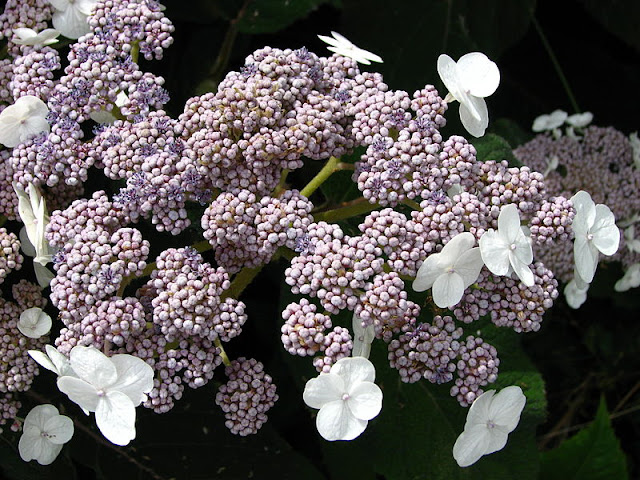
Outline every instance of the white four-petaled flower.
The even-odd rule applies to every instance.
[[[462,298],[465,289],[476,281],[483,266],[483,262],[479,248],[475,246],[475,238],[470,232],[463,232],[451,239],[443,248],[441,252],[428,256],[419,269],[413,284],[413,290],[420,292],[432,288],[432,294],[435,304],[441,308],[450,308],[459,303]]]
[[[146,397],[153,387],[154,370],[141,359],[127,354],[119,354],[108,357],[93,347],[75,346],[70,353],[70,366],[77,376],[62,376],[57,379],[58,388],[82,408],[86,411],[95,412],[97,426],[108,441],[118,445],[127,445],[135,436],[135,409]]]
[[[368,65],[373,61],[375,62],[384,63],[381,57],[373,53],[356,46],[341,34],[331,31],[333,38],[322,35],[317,36],[324,42],[330,45],[329,50],[340,55],[351,58],[357,62]]]
[[[488,110],[484,98],[494,94],[500,82],[500,73],[497,65],[482,53],[478,52],[473,52],[463,55],[456,63],[452,58],[445,54],[439,56],[437,64],[437,70],[445,86],[449,91],[445,99],[446,103],[456,100],[461,103],[459,111],[461,121],[465,129],[472,135],[476,137],[482,137],[488,125]]]
[[[313,408],[320,409],[316,419],[316,424],[318,431],[322,437],[329,441],[342,440],[351,440],[359,436],[365,429],[369,420],[377,416],[381,409],[383,396],[380,388],[374,383],[375,377],[375,370],[373,365],[368,359],[361,357],[346,357],[337,361],[331,368],[330,373],[322,373],[317,377],[308,381],[303,392],[303,398],[306,404]]]
[[[521,226],[519,214],[514,204],[509,204],[502,207],[498,219],[498,231],[490,229],[484,233],[479,242],[482,259],[489,270],[496,275],[504,276],[514,271],[518,277],[526,286],[534,286],[534,276],[529,266],[533,260],[533,253],[530,240]]]
[[[609,256],[615,254],[618,248],[620,239],[620,232],[615,223],[614,215],[606,205],[600,204],[596,205],[586,191],[579,191],[571,199],[576,210],[576,214],[571,225],[575,235],[574,248],[575,271],[583,282],[588,283],[592,282],[597,266],[599,252]]]
[[[560,110],[556,110],[549,114],[541,115],[536,118],[532,126],[532,130],[535,132],[541,132],[549,130],[554,130],[558,128],[564,124],[568,117],[568,114],[564,111]]]
[[[628,268],[621,279],[618,280],[614,286],[614,290],[619,292],[623,292],[631,289],[640,286],[640,263],[635,263],[628,267]]]
[[[57,38],[61,33],[54,29],[46,29],[39,32],[29,28],[23,27],[19,28],[13,29],[14,35],[12,39],[13,44],[35,46],[40,45],[47,46],[58,42]]]
[[[485,392],[474,401],[469,410],[463,432],[457,439],[453,449],[453,455],[458,464],[462,467],[470,466],[484,455],[490,454],[502,449],[506,445],[508,434],[514,430],[519,422],[521,414],[526,402],[526,398],[519,386],[510,386],[503,389],[497,394],[492,390]]]
[[[52,325],[52,321],[51,317],[38,307],[34,307],[25,310],[21,314],[17,326],[21,333],[30,338],[38,338],[49,333]]]
[[[60,414],[55,406],[47,404],[34,407],[26,417],[23,426],[23,432],[18,445],[19,454],[24,461],[36,460],[40,465],[49,465],[54,461],[60,452],[64,443],[68,442],[72,438],[74,431],[73,421],[68,417]]]
[[[8,147],[12,148],[32,137],[42,132],[49,132],[50,126],[46,119],[46,117],[49,112],[47,105],[37,97],[30,95],[26,95],[18,98],[15,103],[5,108],[0,114],[0,143]]]
[[[98,0],[48,0],[51,5],[56,9],[53,14],[52,21],[54,28],[67,38],[76,39],[91,31],[88,22],[88,17]]]

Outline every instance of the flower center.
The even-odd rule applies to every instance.
[[[55,435],[52,435],[48,433],[43,431],[42,433],[41,431],[41,437],[46,438],[55,438]]]
[[[344,393],[342,396],[342,400],[345,401],[349,400],[350,399],[350,395],[348,393]]]
[[[513,243],[509,246],[510,250],[514,251],[517,247],[515,243]]]
[[[102,389],[98,389],[96,393],[98,397],[102,397],[105,396],[106,392]]]
[[[488,420],[486,424],[487,426],[487,428],[492,429],[496,427],[496,425],[492,420]]]
[[[588,233],[587,236],[587,240],[590,241],[593,239],[594,235],[592,233]]]

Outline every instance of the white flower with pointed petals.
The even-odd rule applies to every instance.
[[[492,390],[485,392],[474,401],[469,410],[464,430],[457,439],[453,448],[453,455],[459,466],[464,467],[470,466],[482,457],[500,450],[506,445],[509,433],[515,429],[519,422],[521,414],[526,402],[526,398],[519,386],[510,386],[503,389],[497,394]]]
[[[600,204],[596,205],[586,191],[579,191],[571,199],[576,210],[576,214],[572,223],[572,228],[575,234],[574,251],[575,271],[584,283],[591,283],[595,274],[597,267],[599,252],[609,256],[615,254],[618,249],[620,238],[620,232],[615,223],[615,216],[606,205]]]
[[[88,17],[91,13],[94,6],[98,0],[49,0],[49,2],[55,9],[52,19],[53,27],[67,38],[76,39],[91,31],[88,22]]]
[[[521,226],[519,214],[514,204],[502,206],[498,219],[498,231],[490,229],[484,233],[479,242],[482,259],[489,270],[496,275],[503,276],[508,275],[513,271],[526,286],[533,286],[535,282],[533,274],[529,266],[533,261],[533,253],[530,240]]]
[[[26,95],[18,98],[15,103],[5,108],[0,114],[0,143],[8,147],[12,148],[32,137],[42,132],[49,132],[50,126],[45,117],[49,112],[47,105],[37,97],[30,95]]]
[[[38,307],[34,307],[26,310],[21,313],[17,326],[21,333],[30,338],[39,338],[44,335],[48,334],[51,329],[52,323],[51,317]]]
[[[567,303],[571,308],[576,309],[580,308],[586,300],[589,287],[589,284],[581,283],[579,277],[578,279],[574,278],[565,286],[564,293]]]
[[[36,350],[29,350],[28,353],[38,364],[59,376],[76,376],[72,369],[68,358],[51,345],[47,344],[45,348],[46,353]]]
[[[24,235],[21,234],[21,239],[25,245],[24,249],[26,253],[31,251],[35,252],[34,262],[40,263],[43,267],[52,260],[52,253],[48,242],[45,237],[45,230],[50,219],[47,212],[45,199],[40,192],[33,184],[29,183],[28,189],[29,193],[27,194],[20,185],[14,182],[13,184],[14,190],[18,198],[18,209],[19,215],[25,226],[26,236],[31,246],[25,241]]]
[[[57,38],[61,33],[54,29],[46,29],[39,32],[29,28],[22,27],[20,28],[13,29],[14,35],[12,39],[13,44],[35,46],[40,45],[44,46],[53,44],[58,42]]]
[[[589,125],[593,119],[593,114],[590,112],[586,112],[582,113],[574,114],[566,118],[566,123],[575,128],[583,128]]]
[[[436,305],[441,308],[451,308],[459,303],[466,289],[476,281],[484,264],[481,255],[480,249],[475,246],[475,238],[470,232],[463,232],[451,239],[443,248],[441,252],[428,256],[419,269],[413,284],[413,289],[418,292],[432,288],[433,299]]]
[[[564,111],[560,110],[556,110],[550,114],[545,115],[541,115],[535,119],[532,128],[533,132],[541,132],[549,130],[554,130],[558,128],[564,124],[568,117],[568,114]]]
[[[368,359],[371,351],[371,345],[375,337],[375,332],[373,323],[364,328],[362,323],[362,319],[360,318],[354,313],[352,319],[352,325],[354,334],[353,337],[353,346],[351,356],[354,357],[360,356]]]
[[[56,459],[64,444],[72,438],[74,431],[73,421],[68,417],[60,414],[55,406],[47,404],[34,407],[26,417],[23,426],[23,432],[18,445],[19,454],[24,461],[36,460],[40,465],[49,465]]]
[[[154,370],[141,359],[127,354],[118,354],[109,358],[93,347],[75,346],[70,353],[70,364],[77,377],[69,376],[60,376],[57,381],[58,388],[82,408],[86,411],[95,412],[97,426],[108,441],[118,445],[127,445],[135,436],[135,409],[146,397],[153,387]]]
[[[618,280],[614,286],[614,290],[618,292],[623,292],[631,289],[640,286],[640,263],[635,263],[630,266],[626,271],[623,277],[619,280]]]
[[[351,440],[357,437],[365,430],[369,420],[378,415],[382,406],[382,390],[374,383],[375,377],[375,369],[373,365],[368,359],[361,357],[346,357],[337,361],[332,367],[329,373],[322,373],[317,377],[308,381],[303,392],[303,398],[306,404],[313,408],[320,409],[316,419],[316,424],[318,431],[322,437],[329,441],[342,440]]]
[[[324,42],[330,45],[329,50],[340,55],[351,58],[359,63],[370,65],[371,61],[380,63],[384,63],[381,57],[373,53],[360,48],[356,46],[341,34],[331,31],[333,38],[322,35],[317,36]]]
[[[482,137],[488,125],[488,110],[484,98],[494,94],[500,82],[500,73],[497,65],[482,53],[478,52],[473,52],[463,55],[456,63],[452,58],[445,54],[438,56],[437,68],[439,75],[449,92],[445,99],[446,103],[456,100],[461,103],[459,111],[461,121],[465,129],[472,135],[476,137]]]

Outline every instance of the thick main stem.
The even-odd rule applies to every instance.
[[[338,166],[340,162],[339,158],[332,156],[330,158],[324,166],[312,180],[302,189],[300,193],[304,196],[308,198],[314,192],[335,172],[341,169]]]

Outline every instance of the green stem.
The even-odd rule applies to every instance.
[[[281,174],[281,176],[280,180],[278,184],[272,193],[273,198],[274,197],[279,197],[286,188],[286,181],[288,174],[291,171],[288,169],[284,169]]]
[[[131,56],[132,62],[137,64],[138,63],[140,47],[139,48],[139,43],[140,42],[136,41],[132,43]]]
[[[349,218],[376,210],[381,206],[377,204],[372,204],[362,197],[359,198],[349,202],[345,202],[341,204],[336,208],[322,212],[313,213],[314,221],[324,221],[330,223]]]
[[[252,268],[246,267],[236,274],[230,286],[221,296],[222,301],[227,298],[239,298],[240,295],[262,269],[263,265]]]
[[[532,22],[552,63],[567,94],[572,107],[576,113],[580,113],[581,111],[574,96],[572,91],[559,63],[540,25],[535,16],[532,16]]]
[[[410,207],[414,210],[418,211],[422,211],[422,209],[418,203],[413,200],[409,199],[405,199],[401,202],[404,204]]]
[[[231,362],[219,338],[217,336],[214,340],[214,342],[215,346],[220,349],[220,355],[225,366],[231,366]]]
[[[312,180],[302,189],[300,193],[305,197],[309,198],[311,194],[317,190],[333,173],[339,170],[338,165],[341,163],[337,157],[331,156],[330,158],[324,166]]]

